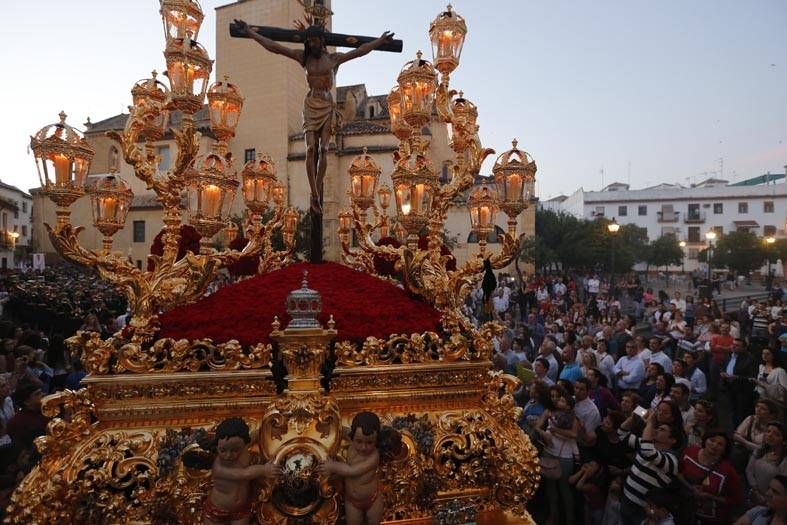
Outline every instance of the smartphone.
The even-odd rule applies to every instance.
[[[648,410],[640,406],[639,406],[635,408],[633,412],[639,417],[643,419],[645,419],[646,416],[648,412]]]

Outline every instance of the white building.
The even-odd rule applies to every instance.
[[[705,233],[713,229],[718,234],[740,230],[749,230],[759,236],[786,236],[787,206],[787,185],[784,175],[769,174],[730,185],[726,180],[711,178],[690,187],[668,184],[664,184],[639,190],[631,190],[627,184],[613,183],[598,191],[585,191],[581,188],[560,203],[558,211],[569,213],[579,218],[594,219],[599,217],[614,218],[619,224],[633,224],[646,229],[651,240],[667,234],[674,234],[680,240],[685,241],[686,271],[698,267],[697,258],[698,252],[707,247]]]
[[[4,269],[16,266],[16,261],[13,253],[18,252],[17,248],[30,249],[32,234],[32,196],[13,186],[0,182],[0,268]]]

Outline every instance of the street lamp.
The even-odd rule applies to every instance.
[[[706,240],[708,241],[708,250],[707,257],[708,271],[707,273],[708,281],[711,281],[711,277],[712,277],[711,273],[712,247],[713,249],[712,241],[716,239],[717,235],[715,231],[711,230],[705,233]]]
[[[679,246],[680,246],[683,253],[682,254],[682,274],[685,274],[685,252],[684,250],[687,244],[686,241],[682,240],[680,241],[679,242]]]
[[[620,228],[620,225],[617,223],[615,218],[613,217],[612,221],[607,224],[607,228],[611,236],[611,269],[610,284],[609,288],[610,296],[613,292],[614,286],[615,264],[615,243],[614,239],[616,235]]]
[[[776,240],[774,236],[769,236],[764,239],[766,245],[768,257],[768,261],[766,281],[766,290],[769,291],[772,289],[771,263],[772,247]]]

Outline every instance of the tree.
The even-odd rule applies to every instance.
[[[656,267],[674,265],[680,265],[683,261],[683,252],[675,235],[664,235],[650,243],[645,262]]]
[[[744,230],[739,230],[723,235],[712,248],[712,264],[724,267],[744,275],[762,266],[767,256],[766,250],[761,239],[751,232]]]

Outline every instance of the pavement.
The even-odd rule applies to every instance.
[[[753,299],[760,300],[768,297],[769,293],[764,286],[755,280],[749,284],[742,282],[734,289],[729,289],[726,282],[723,282],[720,295],[714,291],[713,296],[723,311],[730,311],[738,308],[744,299]],[[679,275],[678,278],[670,278],[669,285],[665,286],[665,279],[652,277],[648,280],[642,282],[645,288],[651,287],[656,295],[659,290],[664,290],[671,298],[675,291],[680,291],[683,296],[692,295],[696,298],[698,294],[697,290],[692,288],[690,279],[681,279]]]

